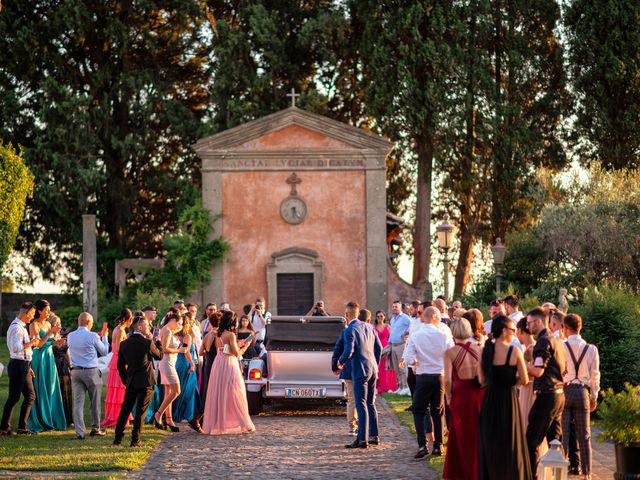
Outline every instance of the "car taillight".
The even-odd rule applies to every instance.
[[[260,369],[254,368],[255,369],[251,369],[249,373],[249,379],[257,380],[261,378],[261,373]]]

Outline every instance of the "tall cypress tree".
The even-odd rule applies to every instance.
[[[291,100],[286,96],[292,87],[303,94],[297,104],[309,110],[356,122],[360,108],[355,99],[344,100],[349,96],[342,83],[338,89],[334,81],[344,82],[344,73],[350,65],[347,53],[349,25],[342,9],[331,1],[313,1],[291,2],[276,0],[261,0],[232,4],[223,1],[209,0],[207,4],[208,16],[212,27],[214,49],[212,95],[215,101],[215,114],[211,123],[211,131],[219,131],[258,118],[289,106]],[[318,91],[317,84],[325,84],[325,92]]]
[[[579,152],[587,162],[596,158],[607,168],[640,168],[640,3],[635,0],[575,0],[568,3],[565,22],[569,45],[569,67],[571,72],[573,89],[577,97],[575,137]]]
[[[569,105],[562,62],[562,49],[554,33],[560,18],[559,6],[555,0],[548,0],[534,3],[517,0],[474,0],[458,7],[455,12],[467,27],[458,30],[460,35],[448,114],[441,127],[439,165],[444,173],[441,201],[456,214],[460,230],[460,252],[456,269],[455,294],[463,294],[467,285],[473,257],[473,246],[478,239],[490,242],[532,222],[540,206],[536,170],[540,166],[558,169],[566,163],[561,137],[560,122]]]
[[[367,108],[375,117],[382,131],[395,141],[410,145],[409,156],[415,159],[417,175],[416,200],[416,215],[414,227],[414,259],[413,284],[428,281],[429,273],[431,236],[430,228],[433,163],[436,146],[436,132],[444,107],[443,101],[446,97],[448,78],[452,71],[452,48],[450,43],[452,14],[451,2],[437,0],[382,2],[372,1],[349,1],[350,12],[363,27],[363,33],[358,43],[365,68],[364,75]]]
[[[101,251],[114,258],[126,255],[155,256],[160,252],[162,235],[176,224],[175,206],[195,174],[195,157],[189,146],[197,139],[200,120],[207,110],[209,98],[207,90],[209,42],[203,35],[204,12],[198,2],[170,1],[79,0],[72,2],[18,2],[6,5],[0,17],[0,136],[12,138],[25,147],[25,160],[36,176],[35,194],[24,223],[21,246],[49,279],[62,271],[61,264],[77,268],[77,253],[81,239],[80,215],[89,211],[97,214]]]

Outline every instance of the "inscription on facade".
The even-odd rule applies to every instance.
[[[343,158],[326,159],[314,158],[295,158],[291,159],[273,158],[225,158],[223,159],[212,159],[204,165],[205,169],[211,169],[223,171],[230,171],[262,169],[319,169],[339,170],[340,169],[363,169],[367,167],[367,163],[365,159]]]

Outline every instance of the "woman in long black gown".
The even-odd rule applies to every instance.
[[[204,414],[204,408],[211,370],[217,354],[217,349],[215,343],[215,338],[217,338],[217,334],[222,312],[214,312],[208,319],[210,325],[205,336],[199,353],[203,358],[203,365],[200,388],[200,398],[201,396],[200,408],[196,415],[189,423],[192,428],[202,434],[201,426]]]
[[[68,426],[72,425],[73,421],[72,408],[72,392],[70,370],[70,363],[68,351],[68,346],[66,342],[66,334],[68,334],[68,329],[65,329],[64,335],[59,340],[55,340],[53,344],[53,352],[59,379],[64,411],[66,419],[67,425]]]
[[[516,386],[528,383],[528,378],[523,356],[519,348],[509,345],[516,331],[514,322],[505,316],[501,315],[493,319],[491,331],[491,339],[486,342],[483,352],[479,377],[481,382],[487,386],[480,413],[479,480],[532,480],[532,476],[525,435],[521,420]]]

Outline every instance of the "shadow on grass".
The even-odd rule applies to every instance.
[[[154,447],[159,445],[166,433],[145,425],[141,438],[143,445],[140,449],[127,446],[130,440],[130,427],[126,431],[122,446],[113,446],[114,430],[108,429],[108,435],[103,437],[91,437],[87,435],[84,441],[76,439],[73,428],[63,431],[41,433],[36,436],[0,436],[0,470],[29,471],[101,472],[131,470],[139,469],[146,461]],[[3,407],[8,394],[8,378],[5,371],[0,378],[0,411]],[[0,362],[7,366],[9,358],[5,337],[0,337]],[[12,414],[12,426],[15,431],[22,397]],[[85,421],[90,419],[88,397],[85,402]],[[100,476],[88,476],[84,478],[121,478],[117,475],[113,477],[107,474]],[[104,413],[104,403],[105,393],[103,388],[101,409]],[[43,478],[52,478],[43,474]],[[72,478],[83,478],[81,475]]]

